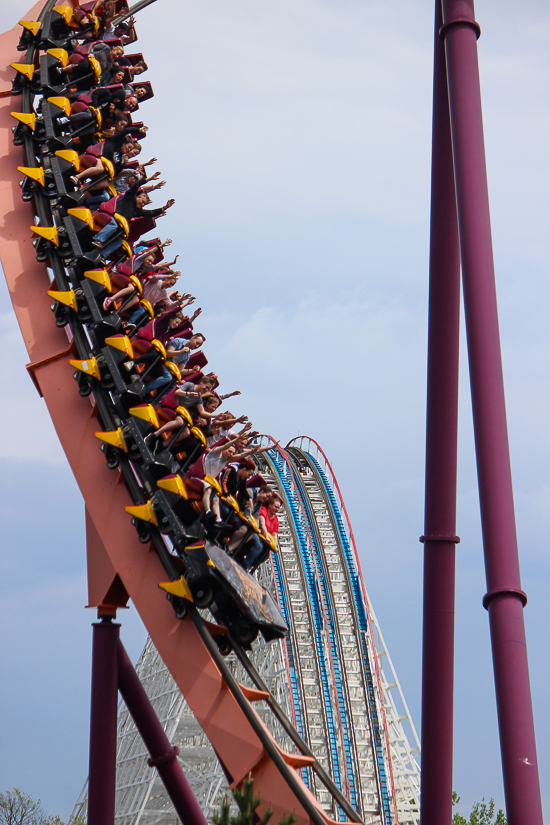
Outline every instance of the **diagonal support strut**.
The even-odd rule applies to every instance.
[[[101,621],[93,624],[92,669],[92,691],[90,737],[90,756],[88,798],[88,825],[114,825],[115,818],[117,716],[117,702],[119,690],[150,754],[149,764],[156,768],[179,818],[184,825],[208,825],[204,815],[177,758],[179,750],[171,745],[144,689],[119,638],[120,625],[112,621],[114,611],[99,610]]]

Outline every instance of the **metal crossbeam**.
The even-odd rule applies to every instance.
[[[230,797],[229,786],[213,749],[149,637],[136,667],[137,672],[170,741],[180,749],[178,759],[206,816],[210,821],[225,797]],[[155,769],[147,765],[148,754],[126,708],[121,701],[119,709],[117,761],[116,825],[174,825],[173,808]],[[268,644],[256,640],[250,658],[287,716],[293,717],[283,648],[281,641]],[[288,736],[262,702],[255,706],[284,750],[293,750]],[[231,654],[230,667],[241,684],[249,682],[237,658]],[[85,785],[73,813],[84,817],[87,812],[87,785]],[[273,589],[272,565],[266,564],[260,572],[262,583]]]

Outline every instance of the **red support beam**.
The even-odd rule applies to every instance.
[[[114,825],[115,811],[117,724],[118,682],[117,654],[120,625],[112,622],[111,616],[104,616],[100,622],[93,624],[91,713],[90,724],[90,748],[88,794],[88,825]]]
[[[480,31],[474,15],[473,0],[442,0],[443,22],[441,33],[445,48],[464,296],[475,439],[487,588],[484,604],[489,614],[506,807],[509,825],[543,825],[523,615],[526,596],[521,590],[502,369],[490,220],[476,39]]]
[[[118,676],[120,693],[150,754],[149,765],[156,767],[179,818],[184,825],[209,825],[177,759],[179,749],[171,745],[143,687],[131,663],[120,640],[118,646]]]
[[[444,49],[439,33],[442,22],[440,0],[436,1],[435,20],[430,249],[425,503],[424,550],[422,685],[422,722],[421,825],[440,825],[451,822],[453,728],[454,625],[456,510],[460,282],[460,260],[453,163]]]
[[[90,732],[90,760],[88,790],[88,825],[114,825],[115,817],[117,730],[117,707],[119,690],[150,754],[149,764],[156,768],[179,818],[184,825],[208,825],[200,806],[178,761],[179,749],[171,745],[119,637],[120,625],[112,622],[112,615],[103,615],[101,622],[93,624],[91,719]]]

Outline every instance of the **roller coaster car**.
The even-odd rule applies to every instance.
[[[90,269],[102,263],[101,254],[91,243],[94,237],[93,218],[89,209],[76,207],[66,210],[58,206],[52,206],[52,215],[58,228],[58,240],[57,251],[62,258],[71,259],[82,259],[81,263]]]
[[[19,166],[18,169],[25,174],[25,179],[21,182],[23,200],[30,200],[34,194],[34,184],[39,184],[44,195],[52,201],[52,208],[58,208],[60,204],[69,209],[84,205],[85,192],[77,190],[70,177],[78,170],[79,159],[77,153],[72,150],[59,150],[53,155],[43,146],[40,166],[28,167]],[[21,121],[17,126],[22,126]]]
[[[116,335],[104,339],[104,345],[95,349],[93,355],[84,360],[70,360],[71,365],[76,368],[75,379],[79,380],[79,371],[101,382],[102,387],[106,390],[113,393],[116,399],[115,404],[119,413],[126,417],[130,408],[141,403],[144,395],[147,391],[145,385],[140,380],[132,381],[128,372],[121,366],[131,353],[131,344],[125,335]],[[67,293],[57,293],[50,290],[48,294],[57,301],[74,299],[74,305],[70,306],[80,314],[84,295],[91,287],[89,282],[83,281],[80,290],[71,290]],[[140,431],[135,427],[135,433],[138,453],[140,451],[143,439]],[[97,306],[97,302],[87,294],[86,309]],[[134,436],[134,422],[130,419],[127,423],[129,429],[129,436]]]
[[[150,450],[139,425],[144,423],[133,416],[140,414],[144,410],[153,410],[151,405],[141,404],[139,397],[137,406],[131,409],[132,415],[124,420],[118,430],[99,432],[94,433],[102,443],[101,448],[105,455],[108,468],[113,469],[119,466],[121,456],[124,452],[132,461],[138,461],[147,472],[150,482],[165,477],[170,470],[173,462],[173,457],[169,454],[154,455]],[[174,540],[183,546],[194,536],[186,534],[181,523],[174,517],[174,512],[170,507],[163,492],[159,490],[152,495],[150,502],[151,511],[148,511],[146,521],[150,521],[151,512],[155,513],[153,523],[157,524],[162,532],[170,532],[174,534]],[[142,519],[142,513],[136,515],[137,520]]]
[[[155,426],[136,416],[136,409],[155,409],[149,404],[139,404],[130,409],[131,415],[124,423],[123,429],[129,446],[129,453],[131,458],[140,460],[147,469],[154,480],[162,478],[170,471],[173,463],[173,456],[167,451],[153,452],[144,436],[145,432]],[[161,502],[159,502],[160,508],[162,509]]]
[[[69,279],[74,288],[74,296],[76,303],[77,317],[84,320],[93,336],[95,344],[94,349],[100,349],[106,339],[121,333],[122,329],[122,320],[114,313],[104,315],[101,309],[104,299],[112,292],[112,287],[108,272],[102,268],[91,268],[89,260],[80,258],[73,266],[67,267]],[[68,300],[70,296],[56,295],[55,297],[67,306],[75,307]],[[63,326],[58,321],[58,312],[54,309],[58,325]],[[64,318],[68,319],[67,311]]]
[[[39,73],[39,81],[40,89],[43,94],[54,95],[63,95],[67,86],[66,78],[62,68],[68,64],[68,53],[63,49],[52,49],[40,56]]]
[[[175,540],[182,548],[190,539],[195,539],[203,536],[202,525],[199,532],[195,527],[190,533],[188,526],[193,524],[197,519],[197,512],[188,501],[189,495],[180,477],[169,475],[174,464],[174,455],[167,449],[162,449],[162,442],[151,440],[152,431],[160,425],[155,408],[149,403],[142,403],[139,398],[134,398],[135,406],[130,405],[131,389],[121,403],[120,395],[115,397],[115,406],[123,421],[120,431],[95,434],[99,439],[112,447],[126,452],[131,460],[139,460],[150,476],[152,480],[157,481],[160,488],[151,497],[152,506],[157,509],[162,531],[174,533]],[[204,447],[193,430],[191,435],[181,443],[181,449],[185,448],[189,456],[187,463],[197,457]],[[105,341],[112,348],[115,337]],[[113,451],[105,449],[108,462]],[[126,336],[115,336],[124,340]],[[117,466],[113,459],[113,466]]]
[[[74,11],[70,6],[61,5],[57,5],[51,11],[46,13],[43,18],[41,27],[38,34],[38,45],[41,50],[46,50],[52,48],[65,48],[69,45],[71,38],[75,35],[75,31],[69,25],[73,19]]]
[[[78,190],[70,179],[78,169],[78,154],[71,150],[59,150],[53,155],[43,153],[42,162],[45,175],[44,194],[50,198],[56,198],[64,206],[71,208],[85,205],[85,192]],[[68,159],[71,155],[75,156],[74,160]]]
[[[146,388],[141,380],[133,381],[126,369],[122,366],[127,358],[126,353],[122,352],[112,343],[116,338],[107,338],[105,342],[107,346],[102,347],[98,356],[101,366],[103,383],[106,388],[113,391],[121,400],[122,408],[127,410],[134,405],[140,403],[146,392]],[[114,336],[119,339],[127,336]]]
[[[237,642],[248,649],[260,631],[267,642],[282,637],[288,632],[288,628],[275,602],[266,589],[222,550],[214,544],[207,541],[190,545],[186,548],[184,558],[187,571],[185,577],[191,591],[196,606],[200,608],[209,607],[215,618],[229,629]]]
[[[17,51],[26,51],[33,42],[40,31],[42,24],[38,21],[32,21],[22,20],[18,22],[23,28],[17,48]]]
[[[68,124],[58,119],[70,116],[70,101],[65,96],[52,96],[48,98],[43,98],[38,112],[41,116],[40,131],[37,135],[37,137],[41,136],[46,142],[64,147],[70,147],[73,143],[73,139],[72,130]]]
[[[192,427],[189,437],[179,440],[175,445],[171,440],[168,447],[163,448],[162,441],[157,444],[154,453],[157,458],[164,456],[170,456],[173,466],[177,465],[178,473],[185,474],[189,466],[201,456],[205,450],[204,436],[198,428]],[[184,523],[191,523],[196,517],[197,511],[194,505],[190,511],[185,506],[181,511],[181,517]],[[185,497],[187,503],[195,501],[202,501],[202,490],[198,492],[192,488],[191,481],[187,479],[186,487],[191,487],[191,493]],[[176,502],[172,505],[176,507],[182,502]]]

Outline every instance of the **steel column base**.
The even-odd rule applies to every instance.
[[[115,819],[117,728],[117,703],[119,690],[150,754],[149,765],[156,768],[170,798],[183,825],[209,825],[178,761],[179,749],[171,745],[144,689],[119,638],[120,625],[113,622],[110,615],[93,625],[91,721],[90,728],[90,758],[88,796],[88,825],[114,825]]]

